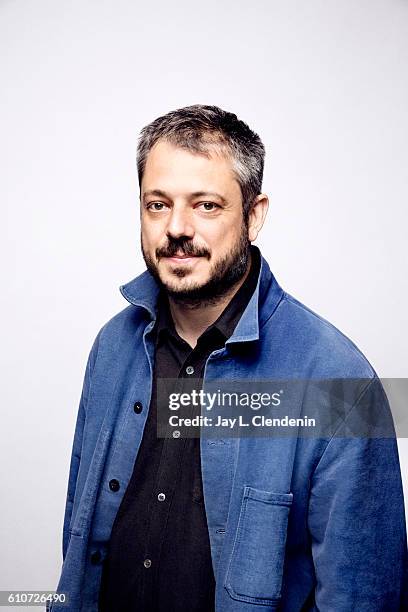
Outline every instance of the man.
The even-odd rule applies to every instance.
[[[269,199],[262,192],[264,148],[259,137],[234,115],[216,107],[195,105],[168,113],[143,129],[138,148],[142,253],[148,270],[120,288],[129,305],[101,329],[89,355],[73,445],[63,535],[63,565],[59,588],[69,599],[67,606],[53,605],[51,610],[126,612],[159,611],[224,612],[261,610],[358,612],[400,609],[407,565],[404,507],[396,440],[391,436],[311,436],[181,436],[159,437],[156,429],[164,410],[159,398],[161,380],[174,378],[185,390],[193,376],[201,387],[214,380],[315,379],[356,379],[363,381],[344,418],[347,425],[364,409],[389,416],[386,397],[372,367],[349,339],[281,289],[254,243],[265,220]]]

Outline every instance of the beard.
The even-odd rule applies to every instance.
[[[210,278],[203,284],[193,283],[189,286],[179,289],[162,281],[156,263],[144,249],[142,239],[141,241],[143,258],[149,271],[161,287],[176,303],[193,309],[218,303],[220,299],[226,296],[247,271],[250,254],[250,248],[251,244],[248,238],[248,228],[243,222],[240,236],[227,255],[215,262],[210,271]],[[171,257],[180,251],[187,256],[201,256],[210,259],[211,254],[206,248],[196,247],[191,240],[183,237],[177,239],[169,236],[166,246],[156,249],[156,258]],[[190,272],[183,267],[174,268],[172,273],[179,278],[187,276]]]

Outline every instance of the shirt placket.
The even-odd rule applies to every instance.
[[[143,565],[146,571],[142,574],[141,587],[141,597],[150,610],[155,610],[155,585],[160,567],[160,555],[172,502],[176,489],[181,471],[185,448],[189,441],[187,437],[166,437],[163,441],[163,446],[160,463],[148,509],[149,521],[146,536],[146,542]],[[191,388],[191,376],[195,374],[198,369],[199,361],[193,359],[199,355],[192,350],[185,360],[179,372],[177,380],[179,392],[188,392]],[[188,418],[192,418],[201,412],[192,403],[184,415]],[[202,384],[201,377],[198,382]]]

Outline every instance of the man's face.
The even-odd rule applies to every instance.
[[[247,228],[244,223],[241,190],[233,173],[231,161],[225,156],[212,150],[210,157],[190,152],[161,139],[148,154],[141,187],[141,238],[143,255],[148,268],[174,299],[197,304],[199,300],[214,299],[226,293],[244,274],[248,265],[249,244]]]

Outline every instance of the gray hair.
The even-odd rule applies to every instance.
[[[148,154],[158,140],[163,139],[179,147],[208,156],[210,148],[215,149],[222,153],[227,153],[231,159],[235,175],[241,189],[244,219],[247,220],[250,209],[256,196],[261,193],[264,166],[265,148],[259,136],[234,114],[223,110],[216,106],[201,105],[197,104],[181,108],[170,112],[156,119],[141,130],[137,148],[137,166],[139,183],[140,187]]]

